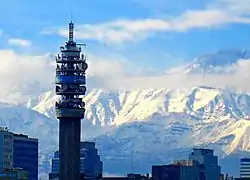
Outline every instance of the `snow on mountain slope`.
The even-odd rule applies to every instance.
[[[217,153],[222,159],[235,152],[242,151],[250,151],[249,139],[250,133],[249,129],[250,125],[250,96],[243,93],[236,93],[224,90],[201,86],[190,89],[180,89],[176,90],[162,89],[137,90],[129,91],[108,91],[96,90],[90,91],[84,99],[86,103],[86,119],[83,120],[82,127],[82,139],[88,139],[95,140],[100,148],[101,155],[105,164],[105,171],[111,173],[119,173],[118,170],[114,172],[112,169],[118,165],[120,159],[123,159],[124,165],[120,166],[121,169],[128,168],[131,163],[131,154],[135,153],[138,168],[144,163],[148,168],[152,164],[167,163],[175,158],[181,157],[177,153],[181,153],[186,156],[192,147],[196,146],[211,147],[215,149]],[[48,92],[40,102],[33,109],[55,120],[54,113],[54,105],[55,97],[52,92]]]
[[[53,97],[54,95],[52,91],[49,91],[45,93],[42,93],[40,96],[31,98],[26,102],[26,107],[31,108],[32,108],[42,101],[43,101],[51,99],[52,95]]]
[[[84,100],[86,103],[86,119],[94,125],[102,126],[115,125],[119,125],[123,123],[138,120],[144,120],[150,117],[156,113],[163,115],[174,114],[181,114],[187,117],[198,120],[215,118],[219,117],[223,117],[235,119],[250,119],[250,98],[247,94],[235,93],[223,90],[206,87],[197,87],[192,89],[173,90],[163,89],[142,90],[126,91],[113,91],[107,92],[100,90],[94,90],[88,93]],[[38,105],[36,105],[33,109],[51,118],[55,118],[54,113],[54,105],[55,97],[52,92],[48,92],[49,96],[45,96]]]
[[[56,96],[55,97],[53,91],[49,91],[36,98],[29,99],[26,105],[27,107],[35,110],[41,113],[42,114],[46,115],[47,117],[54,118],[55,114],[54,109],[55,100]],[[43,104],[43,108],[40,108],[39,111],[36,107],[38,103],[39,104],[41,103]],[[49,109],[50,107],[50,111]]]

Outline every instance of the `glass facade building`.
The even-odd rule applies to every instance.
[[[12,168],[13,158],[13,134],[6,129],[5,128],[1,128],[0,131],[0,170],[3,171],[6,169],[10,169]]]
[[[220,179],[221,169],[221,168],[218,164],[218,157],[216,156],[214,156],[214,151],[210,149],[193,149],[193,151],[189,156],[189,160],[197,161],[200,164],[204,167],[203,170],[204,175],[206,180],[211,180]]]
[[[28,173],[28,180],[38,180],[38,139],[30,138],[26,135],[18,134],[14,134],[13,141],[13,167],[16,168],[21,168]]]
[[[100,159],[100,155],[98,154],[98,150],[96,149],[95,144],[94,142],[81,142],[80,147],[81,147],[80,152],[80,172],[86,176],[87,177],[92,177],[94,178],[98,176],[98,175],[102,175],[103,165],[102,161]],[[52,174],[58,174],[59,172],[59,153],[57,150],[54,154],[54,158],[52,160]]]

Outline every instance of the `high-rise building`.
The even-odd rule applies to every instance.
[[[100,161],[100,156],[96,147],[94,142],[81,142],[80,147],[81,147],[80,154],[80,173],[85,175],[83,176],[94,179],[99,176],[102,176],[102,168],[103,164],[101,160]],[[54,154],[54,158],[52,160],[52,173],[50,174],[58,174],[59,172],[60,167],[59,164],[60,164],[59,157],[59,153],[57,150]]]
[[[28,173],[28,180],[37,180],[38,178],[38,139],[33,138],[29,138],[27,135],[19,134],[14,134],[13,141],[13,150],[14,148],[13,155],[13,167],[17,168],[21,168]]]
[[[85,72],[87,68],[86,57],[85,55],[81,54],[82,50],[79,43],[78,45],[74,40],[74,25],[71,21],[69,24],[69,37],[67,42],[65,46],[61,47],[61,55],[56,56],[56,77],[55,81],[56,85],[56,95],[60,96],[60,98],[55,104],[56,117],[59,119],[59,147],[60,169],[60,180],[80,180],[80,143],[81,125],[81,121],[84,117],[85,111],[85,104],[82,100],[82,96],[84,96],[86,92],[86,81]]]
[[[2,171],[6,169],[10,169],[12,168],[13,158],[13,133],[11,132],[6,128],[4,128],[0,127],[0,171]]]
[[[248,180],[246,179],[250,180],[250,158],[242,158],[240,161],[240,178],[243,179]]]
[[[100,159],[100,156],[96,147],[94,142],[83,142],[81,143],[80,158],[80,171],[84,173],[86,177],[97,177],[98,175],[102,175],[103,167],[103,163]]]
[[[189,156],[189,160],[193,160],[198,162],[200,165],[204,166],[203,171],[204,171],[204,175],[206,180],[212,180],[219,179],[220,177],[221,172],[221,168],[218,164],[218,157],[213,155],[214,151],[210,149],[197,149],[195,148],[191,154]]]
[[[14,168],[15,151],[15,137],[12,131],[11,133],[6,127],[0,127],[0,179],[3,180],[7,179],[10,180],[28,180],[27,172],[22,169],[24,168]]]

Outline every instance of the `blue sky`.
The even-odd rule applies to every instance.
[[[87,42],[88,47],[87,52],[105,57],[113,57],[125,59],[132,62],[142,67],[164,69],[177,66],[202,54],[212,52],[223,49],[240,48],[250,48],[250,0],[204,0],[112,0],[45,0],[41,1],[35,0],[9,0],[1,2],[0,11],[0,49],[12,49],[18,53],[23,53],[35,55],[58,51],[60,45],[62,45],[66,39],[67,33],[67,27],[71,14],[76,26],[78,42]]]

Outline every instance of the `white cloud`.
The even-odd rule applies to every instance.
[[[53,72],[54,65],[48,55],[42,56],[32,56],[20,55],[16,54],[13,50],[0,50],[0,83],[1,81],[0,98],[2,100],[21,100],[26,98],[30,94],[37,95],[44,90],[48,90],[48,88],[53,81],[53,77],[54,71]]]
[[[185,31],[196,28],[204,28],[213,27],[224,24],[238,21],[238,19],[232,15],[229,15],[221,11],[217,10],[205,10],[203,11],[188,11],[179,17],[175,19],[172,23],[172,26],[173,30],[180,31]]]
[[[144,39],[153,35],[158,32],[163,32],[174,31],[183,32],[197,28],[212,28],[231,23],[250,23],[250,19],[247,15],[249,14],[250,10],[250,0],[243,0],[239,2],[238,0],[220,0],[215,4],[209,5],[207,8],[199,10],[191,10],[184,12],[178,16],[167,19],[144,19],[118,20],[96,24],[88,24],[77,26],[76,38],[81,39],[94,39],[108,43],[114,43],[135,42]],[[43,32],[46,33],[56,33],[66,37],[68,36],[68,30],[63,28],[59,29],[48,29]]]
[[[55,60],[54,55],[47,54],[40,56],[34,56],[18,54],[14,51],[10,49],[4,50],[0,50],[0,80],[1,84],[0,93],[0,101],[6,101],[13,102],[27,100],[31,96],[39,96],[41,92],[47,91],[54,88],[55,70]],[[108,83],[112,84],[115,79],[120,79],[125,76],[125,70],[123,66],[125,63],[121,60],[115,58],[109,57],[108,60],[104,58],[89,54],[88,57],[89,69],[88,67],[87,73],[90,80],[91,81],[87,83],[89,87],[106,87]],[[102,80],[104,81],[102,84]]]
[[[210,8],[214,8],[223,10],[228,12],[229,13],[245,16],[246,15],[250,15],[250,0],[219,0],[209,6]]]
[[[166,75],[164,72],[160,73],[156,70],[149,73],[147,70],[143,70],[135,65],[127,62],[125,58],[109,57],[93,55],[89,54],[88,57],[88,61],[89,67],[87,71],[87,84],[88,88],[99,88],[109,90],[146,89],[167,88],[171,89],[186,88],[203,85],[219,88],[229,88],[235,90],[241,89],[239,90],[246,92],[250,92],[250,85],[247,83],[250,76],[250,60],[238,61],[238,63],[232,66],[227,68],[231,70],[234,69],[235,74],[213,74],[204,76],[202,75],[194,75],[178,74]],[[0,50],[0,80],[1,84],[0,93],[0,97],[1,101],[17,101],[26,100],[30,95],[37,96],[42,92],[53,89],[54,88],[55,64],[55,60],[51,55],[37,56],[18,55],[13,50]]]
[[[105,42],[106,43],[121,43],[129,41],[131,42],[136,41],[139,39],[143,39],[144,37],[148,36],[150,32],[159,31],[163,31],[169,28],[169,23],[165,21],[156,19],[146,19],[144,20],[121,20],[109,22],[101,24],[90,25],[90,24],[83,25],[77,26],[76,33],[75,37],[78,39],[94,39]],[[62,36],[67,37],[68,35],[68,30],[66,29],[47,29],[42,32],[46,34],[53,33],[57,33]]]
[[[28,47],[31,46],[31,42],[28,40],[16,38],[10,38],[12,39],[8,39],[8,43],[11,45],[24,47]]]

